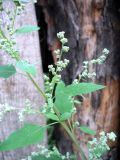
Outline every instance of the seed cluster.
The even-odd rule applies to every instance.
[[[31,155],[26,158],[20,159],[23,160],[31,160],[35,157],[38,156],[42,156],[42,155],[46,157],[47,158],[51,158],[51,156],[54,156],[52,155],[60,157],[62,160],[69,160],[73,157],[69,155],[71,154],[68,152],[67,151],[66,155],[61,155],[56,147],[52,147],[54,148],[51,150],[49,150],[43,146],[39,145],[37,145],[37,146],[39,150],[40,151],[34,152],[32,152]]]
[[[57,32],[57,36],[59,40],[61,43],[61,49],[56,49],[54,52],[55,56],[56,54],[57,60],[57,61],[55,65],[50,65],[48,66],[49,72],[50,73],[52,74],[52,78],[50,80],[49,76],[45,75],[44,74],[45,89],[45,93],[47,98],[47,102],[45,104],[42,112],[46,113],[44,112],[51,111],[53,113],[54,113],[53,108],[53,92],[55,85],[61,81],[61,72],[66,68],[69,63],[69,60],[65,59],[63,60],[61,59],[63,54],[67,53],[69,51],[69,47],[65,44],[69,41],[67,40],[69,39],[65,38],[65,32],[63,31],[58,33]]]
[[[107,143],[109,139],[110,140],[115,141],[116,137],[116,136],[113,132],[109,133],[106,134],[105,132],[101,132],[100,134],[100,138],[96,139],[98,138],[95,138],[91,141],[88,142],[89,152],[89,160],[102,160],[102,155],[104,155],[106,151],[110,150],[110,148]]]
[[[109,54],[109,50],[106,49],[106,48],[102,51],[102,55],[98,58],[97,59],[93,59],[90,61],[84,61],[83,64],[83,72],[79,75],[79,79],[84,78],[92,78],[96,76],[96,73],[94,72],[90,73],[89,71],[89,67],[94,64],[103,64],[108,56]]]

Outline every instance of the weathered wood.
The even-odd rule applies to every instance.
[[[120,56],[119,52],[120,48],[120,15],[119,10],[120,4],[118,1],[110,0],[48,0],[40,0],[39,3],[42,7],[45,15],[45,19],[48,26],[48,42],[49,46],[53,46],[54,48],[57,41],[56,32],[64,30],[69,41],[70,53],[66,57],[70,59],[71,62],[67,69],[62,73],[62,77],[66,83],[71,83],[77,76],[82,69],[82,64],[83,60],[89,60],[98,57],[101,53],[104,48],[110,49],[110,54],[105,64],[98,66],[91,67],[91,71],[97,72],[97,76],[94,82],[103,84],[107,86],[104,90],[87,96],[81,108],[78,108],[79,113],[77,116],[78,121],[82,124],[87,125],[93,129],[97,130],[98,132],[103,130],[107,132],[111,131],[118,132],[119,120],[119,94],[120,94],[119,90],[120,86],[119,82],[120,72],[120,62],[119,64]],[[84,134],[78,133],[78,138],[81,142],[85,152],[87,152],[85,138]],[[111,144],[111,147],[117,146],[115,144]]]
[[[30,100],[35,108],[38,109],[42,106],[44,101],[43,99],[38,93],[29,79],[20,74],[16,74],[16,75],[7,80],[1,79],[0,80],[0,103],[7,103],[17,108],[23,108],[26,99],[30,99]],[[22,58],[27,60],[31,62],[31,63],[35,63],[37,68],[37,75],[35,78],[38,83],[41,87],[43,90],[43,79],[40,51],[39,44],[39,40],[38,33],[34,32],[29,34],[19,35],[17,37],[18,47],[20,51],[21,55]],[[4,139],[14,131],[18,128],[19,128],[24,124],[22,124],[18,121],[18,117],[17,114],[13,114],[11,113],[9,117],[9,115],[5,116],[3,120],[0,124],[0,141]],[[28,24],[37,25],[35,13],[35,10],[33,4],[29,4],[26,8],[22,15],[17,19],[16,24],[17,27]],[[32,145],[34,146],[27,147],[23,149],[19,149],[15,151],[5,152],[0,153],[0,160],[19,160],[27,155],[33,151],[35,151],[36,145]],[[35,117],[37,116],[30,116],[24,120],[29,123],[32,122],[32,123],[36,123],[41,124],[45,123],[45,119],[41,116]],[[0,64],[5,64],[11,61],[11,59],[4,53],[0,52]],[[7,0],[7,7],[11,7],[10,1],[8,2]]]

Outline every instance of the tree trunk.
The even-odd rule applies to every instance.
[[[2,104],[7,103],[17,108],[23,108],[25,104],[25,100],[28,99],[32,102],[33,106],[37,109],[43,105],[43,99],[38,93],[29,79],[20,74],[17,74],[6,80],[2,79],[0,79],[0,103]],[[17,39],[18,45],[19,51],[20,49],[21,57],[25,60],[27,60],[31,63],[36,63],[37,71],[37,75],[35,78],[38,83],[41,87],[43,90],[43,81],[42,77],[43,77],[40,53],[39,42],[38,32],[34,32],[29,34],[18,35]],[[22,124],[18,121],[18,117],[17,114],[12,114],[11,112],[10,117],[8,114],[0,124],[0,131],[1,129],[0,136],[0,140],[4,139],[14,131],[18,128],[19,128],[24,124]],[[5,152],[0,153],[0,160],[19,160],[30,154],[33,151],[35,151],[36,145],[34,145],[23,149],[19,149],[15,151]],[[20,18],[17,18],[16,25],[18,27],[28,24],[37,25],[35,13],[35,10],[33,4],[28,4],[23,14],[18,17]],[[29,116],[29,117],[25,119],[25,122],[31,123],[29,122],[41,124],[45,123],[45,119],[43,117],[39,116],[38,117],[34,116]],[[7,54],[1,52],[0,53],[0,64],[7,64],[11,62],[11,60]],[[6,1],[8,9],[9,8],[10,10],[11,5],[10,1]]]
[[[119,49],[120,51],[120,46],[119,42],[120,38],[120,14],[119,10],[120,4],[118,1],[110,0],[49,0],[40,0],[39,4],[42,8],[45,15],[45,19],[48,26],[48,43],[50,47],[51,51],[59,45],[59,43],[56,37],[56,33],[60,31],[65,31],[67,37],[69,41],[70,52],[66,57],[70,60],[70,64],[66,70],[62,74],[63,78],[66,83],[71,83],[77,76],[82,70],[82,64],[83,60],[90,60],[100,56],[103,49],[106,48],[110,50],[110,54],[107,60],[107,62],[100,66],[96,66],[91,68],[91,70],[96,72],[97,74],[96,78],[93,82],[103,84],[107,86],[104,90],[88,95],[83,102],[82,107],[78,107],[77,119],[80,123],[88,126],[93,129],[97,130],[98,133],[103,130],[107,132],[113,131],[118,134],[119,124],[119,102],[120,94],[119,90],[120,86],[119,82],[120,72],[120,64],[119,62],[120,58]],[[85,138],[85,134],[81,134],[77,131],[78,138],[84,149],[85,153],[87,153],[86,145],[87,141],[86,139],[90,139],[90,137]],[[107,158],[109,159],[113,156],[115,160],[115,155],[114,150],[108,154]],[[65,145],[63,139],[59,137],[59,142],[58,146],[65,146]],[[114,144],[112,143],[110,148],[119,147],[118,143]],[[65,147],[64,148],[65,153]]]

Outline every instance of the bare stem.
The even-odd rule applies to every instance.
[[[35,81],[32,76],[28,73],[27,74],[28,77],[34,85],[36,89],[37,89],[40,94],[41,96],[42,94],[42,98],[43,96],[46,101],[47,97],[46,96],[39,86]]]
[[[60,122],[60,123],[66,131],[76,146],[80,153],[82,160],[87,160],[87,159],[80,145],[77,141],[77,140],[73,134],[69,129],[67,125],[63,122]]]

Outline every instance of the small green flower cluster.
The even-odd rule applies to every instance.
[[[0,122],[1,122],[6,114],[12,112],[12,113],[15,112],[17,113],[19,121],[22,122],[23,122],[26,115],[39,114],[41,113],[37,110],[36,110],[33,108],[31,103],[29,99],[26,99],[25,102],[24,108],[21,109],[21,108],[14,107],[8,104],[9,103],[1,104],[0,105]]]
[[[17,114],[18,114],[19,121],[22,122],[23,122],[26,115],[28,115],[37,114],[37,110],[33,109],[33,107],[31,101],[28,99],[25,100],[25,104],[24,108],[20,109],[20,112],[19,110]]]
[[[19,52],[15,49],[13,45],[14,45],[14,42],[8,40],[0,35],[0,39],[1,37],[0,42],[0,49],[4,50],[5,52],[9,54],[12,58],[19,58]]]
[[[116,136],[113,132],[109,133],[106,134],[105,132],[101,132],[100,134],[100,138],[99,139],[95,138],[91,141],[88,142],[89,156],[89,160],[102,160],[101,156],[103,156],[107,150],[111,150],[110,149],[107,143],[109,139],[110,140],[115,141],[116,137]]]
[[[14,2],[17,8],[17,15],[20,15],[24,9],[26,4],[31,3],[37,3],[37,0],[14,0]]]
[[[31,155],[26,158],[20,159],[23,160],[33,160],[31,159],[37,156],[45,156],[47,158],[51,158],[51,156],[54,156],[52,155],[60,157],[62,160],[71,160],[69,159],[73,158],[73,155],[72,157],[68,151],[66,154],[67,155],[61,155],[56,147],[52,147],[54,148],[52,150],[48,150],[45,146],[37,145],[37,146],[39,150],[40,151],[32,152]]]
[[[33,3],[38,2],[35,0],[13,0],[13,7],[12,11],[11,8],[7,8],[5,7],[4,9],[4,1],[0,3],[0,11],[2,16],[2,13],[7,20],[8,18],[7,23],[6,21],[4,25],[4,18],[3,20],[1,15],[0,18],[0,49],[1,49],[7,53],[13,58],[15,58],[19,59],[19,53],[17,49],[14,47],[16,47],[15,44],[16,44],[14,36],[14,32],[15,32],[14,28],[14,24],[16,16],[21,14],[24,9],[25,5],[30,2]]]
[[[69,51],[69,47],[65,45],[68,41],[67,37],[66,39],[65,36],[65,32],[63,31],[58,33],[57,32],[57,36],[60,41],[62,45],[62,47],[61,51],[67,53]]]
[[[84,78],[82,77],[87,78],[92,78],[96,76],[96,73],[94,72],[90,73],[89,71],[89,67],[93,64],[103,64],[108,56],[109,52],[110,51],[105,48],[102,52],[102,54],[99,58],[95,59],[93,59],[90,61],[84,61],[83,64],[83,72],[79,75],[79,79]]]
[[[61,57],[63,53],[67,53],[69,51],[69,47],[65,44],[68,43],[68,39],[66,38],[65,37],[65,32],[63,31],[58,33],[57,32],[57,37],[61,43],[61,51],[60,49],[56,49],[54,52],[54,53],[60,62]],[[68,59],[66,63],[70,63],[68,61]],[[66,60],[65,59],[65,61],[66,61]],[[63,66],[63,68],[64,68],[64,67]]]
[[[47,75],[44,75],[45,89],[45,93],[47,98],[47,102],[44,106],[44,108],[43,112],[46,112],[46,108],[49,108],[51,111],[52,113],[53,111],[52,107],[50,109],[49,106],[54,106],[53,105],[53,103],[52,96],[55,85],[60,82],[61,78],[60,72],[64,70],[62,69],[65,69],[69,63],[69,60],[66,59],[62,60],[61,59],[63,53],[67,53],[69,51],[69,47],[65,45],[67,44],[66,43],[69,41],[67,40],[69,39],[65,38],[65,32],[64,31],[57,33],[57,36],[61,43],[61,49],[57,49],[53,52],[56,54],[57,60],[56,64],[55,66],[51,65],[48,66],[49,72],[50,73],[52,73],[52,77],[53,76],[51,80]]]
[[[13,33],[14,33],[14,29],[13,26],[15,19],[15,15],[13,15],[17,13],[13,13],[10,9],[5,8],[5,9],[3,8],[1,12],[1,15],[3,14],[6,19],[8,19],[7,22],[4,22],[4,19],[2,19],[2,16],[0,16],[0,49],[1,49],[7,53],[13,58],[19,58],[19,55],[18,50],[17,50],[15,45],[16,45],[15,39]],[[14,8],[13,9],[14,11]]]

